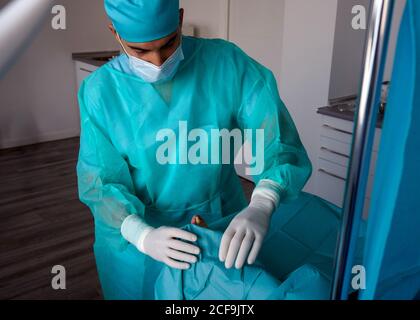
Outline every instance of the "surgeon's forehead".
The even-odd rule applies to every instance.
[[[176,30],[176,31],[165,37],[160,39],[149,42],[142,42],[144,43],[136,42],[126,42],[128,46],[135,48],[137,48],[147,50],[155,50],[160,48],[167,44],[169,42],[175,39],[178,35],[178,30]]]

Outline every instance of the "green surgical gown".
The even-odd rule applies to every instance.
[[[199,214],[209,223],[241,210],[247,205],[239,180],[234,169],[232,152],[230,164],[219,162],[192,164],[177,163],[162,165],[157,160],[157,150],[162,144],[156,138],[161,129],[170,129],[179,137],[179,121],[185,121],[190,129],[201,129],[211,135],[211,130],[238,129],[243,132],[247,129],[264,129],[264,168],[259,175],[254,176],[256,184],[263,178],[277,182],[281,188],[281,202],[287,203],[296,199],[311,174],[312,167],[292,119],[279,96],[276,81],[272,73],[247,55],[232,43],[216,39],[208,40],[183,36],[182,44],[185,58],[181,63],[175,77],[167,83],[163,94],[162,87],[147,83],[137,77],[112,68],[109,63],[100,68],[83,81],[79,91],[79,101],[81,121],[80,147],[77,168],[79,198],[92,212],[95,224],[95,241],[94,248],[98,270],[105,298],[114,299],[142,299],[153,298],[153,289],[149,287],[150,277],[146,279],[142,275],[157,273],[161,265],[139,252],[121,236],[120,228],[123,221],[128,215],[137,214],[152,226],[167,225],[181,227],[189,223],[192,216]],[[182,158],[184,149],[178,148],[177,159]]]

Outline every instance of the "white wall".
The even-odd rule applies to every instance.
[[[359,93],[364,53],[364,47],[366,39],[367,30],[353,30],[351,26],[351,22],[353,18],[352,7],[356,5],[362,5],[368,8],[372,0],[338,0],[339,7],[337,11],[338,17],[336,25],[336,32],[333,59],[333,63],[329,95],[330,99],[338,98],[352,95],[356,95]],[[404,7],[407,0],[396,0],[391,32],[387,62],[384,76],[384,80],[390,80],[393,66],[398,33]]]
[[[42,29],[17,62],[0,82],[0,148],[3,148],[77,136],[79,131],[78,110],[76,96],[75,73],[71,56],[73,52],[112,50],[119,49],[114,39],[107,29],[107,20],[103,7],[103,0],[62,0],[57,3],[64,5],[67,10],[67,30],[56,31],[51,28],[50,23],[52,15],[46,20]]]
[[[278,81],[281,73],[281,63],[283,39],[283,28],[284,20],[285,0],[266,0],[262,1],[248,0],[231,0],[229,24],[229,40],[235,43],[242,48],[245,52],[274,72]]]
[[[279,82],[281,71],[281,63],[283,36],[284,10],[285,4],[285,0],[266,0],[262,1],[246,0],[230,0],[229,15],[228,39],[243,49],[246,53],[265,66],[271,69]],[[238,174],[252,181],[253,177],[246,175],[246,164],[238,165],[235,166]],[[244,149],[244,153],[250,153],[250,146],[246,145]]]
[[[180,6],[185,9],[184,20],[184,24],[191,24],[197,27],[197,31],[196,36],[207,38],[227,38],[228,20],[228,0],[180,0]]]
[[[352,12],[352,8],[357,5],[363,5],[366,9],[366,17],[368,20],[371,0],[338,0],[336,27],[334,43],[333,61],[332,68],[329,97],[331,99],[341,98],[358,94],[360,83],[367,31],[362,29],[356,30],[352,28],[352,22],[354,15]]]
[[[337,5],[337,0],[285,0],[283,48],[280,84],[280,93],[296,124],[303,142],[315,169],[317,161],[321,125],[320,118],[316,113],[318,107],[327,105],[329,89]],[[310,180],[304,190],[308,192],[317,193],[314,189],[314,174]]]
[[[231,0],[229,20],[229,40],[235,42],[250,55],[273,71],[278,81],[280,94],[294,120],[304,145],[307,150],[315,171],[319,147],[319,140],[321,124],[317,109],[328,104],[328,98],[335,30],[337,7],[337,0],[265,0],[256,2],[252,0]],[[304,190],[316,194],[314,176],[313,174]]]
[[[56,3],[64,5],[67,11],[67,31],[55,31],[50,26],[52,15],[46,20],[40,33],[34,38],[18,61],[0,81],[0,149],[5,148],[77,136],[79,132],[79,126],[76,87],[76,77],[71,54],[77,52],[119,50],[119,46],[107,29],[108,20],[103,7],[103,0],[61,0]],[[227,0],[181,0],[181,4],[185,9],[185,23],[189,23],[198,27],[197,36],[215,38],[225,38],[227,34],[227,15],[228,11]],[[7,2],[7,0],[0,0],[0,8]]]

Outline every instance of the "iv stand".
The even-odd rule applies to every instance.
[[[344,199],[343,218],[337,250],[332,291],[331,296],[332,300],[347,300],[349,292],[352,274],[353,260],[363,209],[372,148],[378,113],[383,76],[386,62],[391,23],[394,6],[394,0],[373,0],[371,21],[370,20],[365,53],[362,81],[358,102],[359,107],[356,111],[352,146],[349,169],[347,175],[347,184]]]

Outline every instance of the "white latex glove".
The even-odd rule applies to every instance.
[[[224,233],[221,242],[219,250],[219,257],[220,261],[225,262],[225,268],[231,268],[234,264],[237,269],[242,268],[247,259],[248,264],[254,264],[268,230],[270,223],[272,214],[279,202],[279,197],[272,192],[268,192],[262,189],[254,192],[251,201],[248,207],[235,216]]]
[[[125,219],[121,228],[122,236],[136,246],[138,250],[156,260],[164,263],[172,268],[181,269],[188,269],[191,263],[197,262],[196,255],[200,253],[200,249],[195,245],[188,243],[182,240],[195,242],[198,238],[195,234],[178,228],[163,226],[156,228],[147,225],[141,218],[136,215],[131,215]]]
[[[144,239],[143,245],[144,253],[155,259],[164,263],[173,268],[180,269],[187,269],[191,266],[188,264],[197,262],[197,258],[195,255],[199,254],[200,250],[197,246],[187,243],[181,240],[193,241],[193,242],[197,240],[197,236],[190,232],[178,228],[162,226],[151,231]]]

